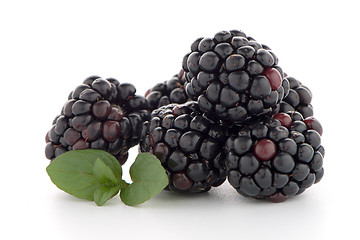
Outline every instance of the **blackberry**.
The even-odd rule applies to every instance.
[[[150,110],[152,111],[162,106],[165,106],[172,103],[176,103],[181,104],[187,102],[189,99],[183,87],[185,82],[184,76],[184,72],[182,69],[179,74],[174,75],[170,80],[162,82],[157,84],[146,92],[145,96],[149,104]]]
[[[128,154],[128,149],[138,144],[143,123],[149,117],[148,106],[146,99],[135,94],[136,90],[132,84],[125,83],[121,84],[114,78],[103,79],[97,76],[91,76],[72,91],[62,109],[61,114],[54,119],[52,127],[46,135],[46,143],[45,154],[48,159],[52,160],[61,154],[67,151],[91,148],[104,150],[115,156],[121,164],[126,162]]]
[[[172,104],[161,107],[153,111],[149,121],[144,122],[142,137],[140,143],[140,152],[149,152],[155,155],[159,158],[169,177],[169,184],[167,190],[179,192],[204,192],[209,191],[211,187],[215,187],[221,185],[226,179],[226,171],[224,161],[225,153],[224,155],[223,146],[227,136],[227,132],[225,128],[221,123],[212,121],[199,110],[196,102],[191,101],[184,104]]]
[[[259,116],[268,116],[279,110],[279,105],[285,94],[284,86],[286,87],[290,84],[284,79],[282,70],[278,65],[278,59],[270,48],[257,42],[242,31],[232,30],[234,31],[223,31],[218,33],[212,38],[198,38],[191,46],[191,52],[186,55],[183,59],[183,68],[185,72],[186,85],[185,88],[186,92],[191,99],[198,101],[200,109],[205,112],[214,114],[217,118],[231,123],[240,124],[247,120]]]
[[[289,197],[303,193],[308,188],[313,184],[319,182],[323,176],[324,171],[323,166],[324,149],[321,144],[321,140],[320,136],[322,132],[321,124],[315,119],[312,116],[304,120],[300,112],[277,113],[271,118],[255,121],[251,124],[237,129],[227,140],[225,147],[227,153],[225,161],[227,169],[228,182],[243,196],[259,199],[268,199],[275,202],[280,202],[285,200]]]
[[[305,86],[298,80],[293,77],[286,77],[290,85],[289,86],[290,88],[287,95],[286,96],[280,104],[280,112],[295,111],[300,112],[303,116],[305,118],[309,117],[314,115],[313,108],[311,104],[312,98],[312,93],[309,88]]]

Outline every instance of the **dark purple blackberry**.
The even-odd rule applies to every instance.
[[[176,103],[181,104],[187,102],[189,99],[183,87],[185,81],[184,76],[184,72],[182,69],[179,74],[174,75],[171,79],[162,83],[157,84],[146,92],[145,97],[149,104],[150,110],[152,111],[162,106],[165,106],[172,103]]]
[[[314,115],[313,108],[311,104],[312,98],[312,93],[309,88],[305,86],[299,81],[293,77],[286,76],[287,81],[288,79],[289,85],[289,89],[288,93],[281,103],[280,104],[280,112],[295,111],[300,112],[303,116],[305,118],[309,117]]]
[[[60,115],[55,118],[52,127],[46,136],[46,143],[45,154],[48,159],[52,160],[61,154],[67,151],[91,148],[104,150],[115,156],[121,164],[126,162],[128,154],[128,149],[138,144],[142,128],[143,122],[149,117],[148,106],[146,99],[135,94],[136,90],[132,84],[125,83],[121,84],[115,79],[111,78],[107,79],[103,79],[97,76],[93,76],[84,80],[83,84],[79,85],[75,90],[70,93],[68,100],[63,107]]]
[[[143,133],[140,143],[140,152],[149,152],[157,156],[168,173],[169,179],[169,183],[167,190],[182,192],[206,192],[212,187],[220,186],[226,179],[226,173],[224,161],[224,156],[223,145],[227,137],[227,132],[224,126],[217,122],[213,122],[200,111],[196,102],[188,102],[182,105],[176,104],[172,104],[161,107],[153,111],[150,120],[144,123]]]
[[[191,99],[198,101],[200,109],[206,113],[210,113],[219,119],[227,121],[231,124],[240,124],[247,120],[252,119],[258,116],[270,115],[279,110],[279,104],[285,95],[284,86],[288,85],[287,80],[283,79],[283,73],[281,69],[278,65],[278,59],[272,51],[266,46],[260,44],[250,37],[247,37],[243,31],[229,31],[218,32],[213,38],[198,38],[191,46],[191,52],[186,55],[183,60],[183,68],[185,72],[186,85],[185,88],[186,92]]]
[[[311,185],[320,181],[324,174],[323,165],[324,149],[321,144],[321,137],[322,129],[320,123],[312,117],[304,119],[300,113],[296,112],[289,112],[285,113],[279,113],[268,119],[255,121],[248,125],[237,129],[232,134],[227,140],[225,147],[227,153],[225,161],[227,169],[228,182],[243,196],[259,199],[268,199],[275,202],[285,201],[289,197],[303,193]]]

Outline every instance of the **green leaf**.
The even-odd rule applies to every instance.
[[[95,191],[101,186],[106,185],[111,187],[115,186],[114,182],[120,184],[122,177],[122,171],[121,166],[115,157],[108,153],[101,150],[87,149],[85,150],[79,150],[69,151],[59,156],[49,164],[46,170],[52,181],[58,188],[76,197],[93,201]],[[95,166],[96,160],[99,160],[96,167]],[[109,173],[109,168],[111,171],[113,173]],[[94,172],[94,167],[95,169],[96,175]],[[108,181],[104,180],[108,178]],[[98,176],[102,175],[102,177]]]
[[[168,184],[168,177],[164,169],[161,165],[160,161],[154,155],[147,153],[142,153],[137,156],[135,161],[130,168],[130,175],[133,183],[126,187],[121,190],[120,195],[121,200],[126,204],[132,206],[140,204],[148,200],[162,191]]]
[[[111,168],[104,163],[103,161],[98,158],[99,159],[96,159],[93,169],[93,172],[97,179],[100,184],[113,185],[119,185],[119,179],[117,179]]]
[[[97,158],[101,159],[112,171],[114,173],[115,177],[118,181],[119,183],[122,179],[122,168],[119,162],[114,156],[107,152],[102,150],[88,149],[84,150],[76,150],[79,151],[85,151],[90,154],[92,158],[93,157],[97,156]]]
[[[112,187],[110,186],[103,185],[101,186],[95,190],[94,195],[94,199],[95,203],[99,206],[101,206],[107,202],[107,201],[113,197],[119,192],[120,188],[120,186],[118,185]]]

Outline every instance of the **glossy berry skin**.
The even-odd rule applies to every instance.
[[[184,86],[185,80],[184,76],[184,72],[182,69],[178,74],[174,75],[171,79],[157,84],[146,92],[145,97],[147,100],[149,105],[150,111],[152,111],[162,106],[165,106],[172,103],[176,103],[181,104],[187,102],[189,99],[185,91]]]
[[[306,118],[314,115],[314,112],[312,104],[311,106],[312,97],[312,93],[309,88],[305,86],[298,80],[293,77],[287,76],[286,79],[288,80],[289,84],[288,94],[286,94],[286,96],[280,104],[280,112],[295,111],[301,113],[304,118]]]
[[[104,150],[115,156],[122,165],[127,159],[129,149],[139,143],[143,122],[149,118],[148,105],[146,99],[135,94],[136,90],[134,86],[126,83],[121,84],[114,78],[104,79],[97,76],[91,76],[72,91],[62,109],[61,114],[54,119],[52,127],[46,135],[46,143],[45,154],[48,159],[52,160],[63,153],[72,150],[88,149],[88,148]]]
[[[229,124],[242,124],[246,121],[262,116],[270,116],[279,110],[280,103],[287,92],[283,89],[290,84],[284,79],[282,70],[278,65],[278,60],[275,54],[266,46],[259,43],[241,31],[233,30],[235,31],[223,31],[218,33],[212,38],[198,38],[191,46],[191,52],[186,55],[183,59],[183,69],[185,73],[186,84],[185,88],[187,95],[193,100],[197,100],[201,110]]]
[[[226,156],[225,161],[227,169],[228,182],[243,196],[259,199],[267,199],[274,202],[280,202],[284,201],[288,198],[302,193],[313,184],[319,182],[323,176],[323,165],[324,149],[321,145],[321,140],[320,135],[314,128],[319,128],[320,124],[317,120],[309,119],[315,127],[310,129],[305,122],[301,114],[297,112],[289,112],[285,113],[278,113],[274,117],[263,120],[257,120],[247,125],[231,129],[232,134],[227,140],[225,146]]]
[[[224,161],[224,152],[223,148],[227,135],[227,129],[219,122],[215,122],[210,119],[198,109],[198,103],[190,101],[184,104],[172,104],[161,107],[153,111],[149,121],[144,122],[143,132],[140,143],[140,152],[149,152],[157,156],[161,162],[167,173],[169,178],[169,184],[167,190],[178,192],[204,192],[209,191],[211,187],[215,187],[221,185],[226,179],[226,171]]]
[[[264,138],[257,142],[254,147],[254,155],[258,160],[267,161],[273,159],[276,155],[277,151],[275,143],[272,140]]]

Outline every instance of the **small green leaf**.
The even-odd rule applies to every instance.
[[[117,179],[111,168],[104,163],[103,161],[98,158],[95,162],[93,169],[93,172],[97,179],[100,184],[104,184],[108,185],[112,184],[113,185],[119,185],[119,179]]]
[[[101,150],[87,149],[85,150],[79,150],[69,151],[59,156],[49,164],[46,170],[52,181],[58,188],[78,198],[94,201],[94,194],[96,190],[104,184],[111,187],[115,186],[114,182],[120,184],[122,177],[122,171],[121,166],[115,157],[108,153]],[[96,168],[95,165],[96,159],[99,161]],[[95,169],[96,175],[94,172],[94,167]],[[98,176],[102,175],[102,177]]]
[[[159,193],[168,185],[168,177],[164,169],[161,165],[160,161],[154,155],[147,153],[142,153],[137,156],[135,161],[130,168],[130,175],[133,183],[126,187],[121,190],[120,195],[121,200],[126,204],[131,206],[143,203]]]
[[[119,191],[119,185],[113,186],[114,187],[103,185],[101,186],[95,190],[94,195],[94,199],[95,203],[99,206],[101,206],[107,202],[110,199],[116,195]]]
[[[85,151],[94,157],[96,156],[100,159],[111,169],[119,183],[122,179],[122,168],[119,162],[114,156],[107,152],[102,150],[88,149],[84,150],[77,150],[80,151]]]

